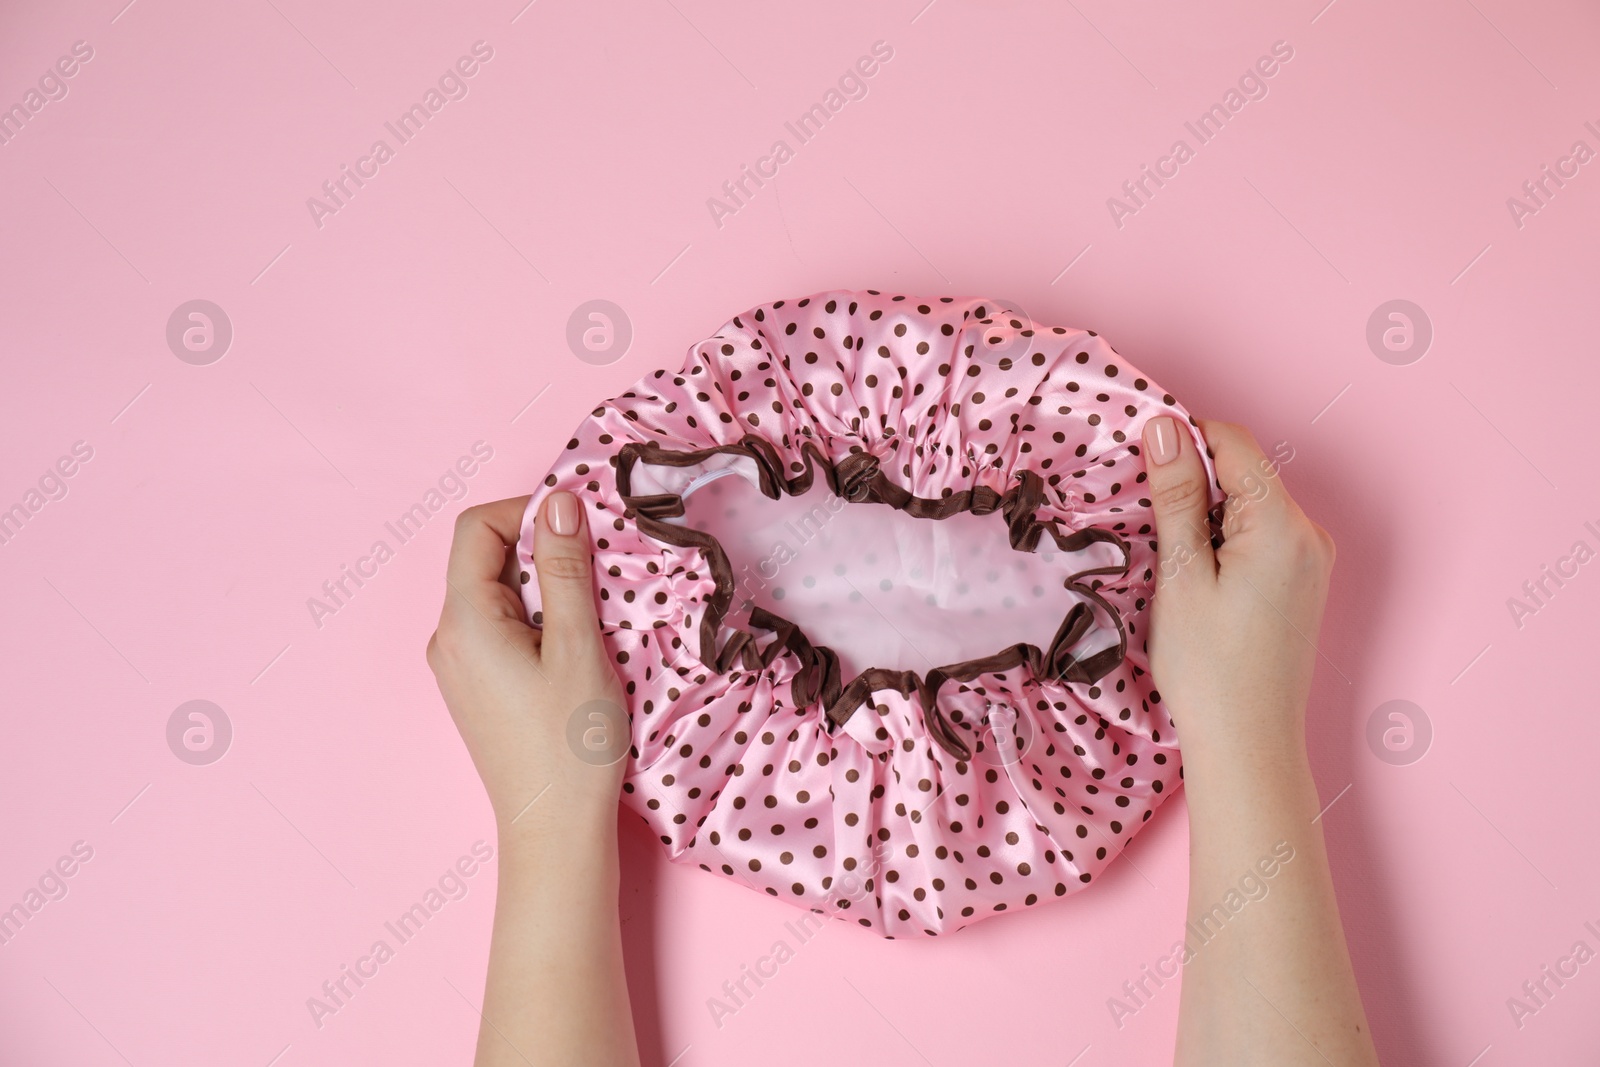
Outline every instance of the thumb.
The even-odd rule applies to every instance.
[[[1212,579],[1217,574],[1208,524],[1209,495],[1206,471],[1190,433],[1171,416],[1149,418],[1143,431],[1149,492],[1155,514],[1158,540],[1159,582],[1165,584],[1183,575],[1200,574]]]
[[[590,535],[582,504],[573,493],[558,491],[549,495],[541,506],[534,537],[533,554],[542,605],[543,627],[542,646],[546,655],[565,656],[591,645],[598,649],[600,642],[592,572]]]

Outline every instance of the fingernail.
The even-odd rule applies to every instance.
[[[550,495],[547,505],[546,516],[551,529],[556,535],[567,536],[575,534],[579,527],[578,501],[572,493],[565,491],[558,491]]]
[[[1147,440],[1151,460],[1157,465],[1163,465],[1177,458],[1179,451],[1179,446],[1175,421],[1171,417],[1162,416],[1150,419]]]

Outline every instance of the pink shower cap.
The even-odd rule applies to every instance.
[[[676,861],[691,862],[767,894],[893,937],[935,935],[1078,891],[1103,871],[1182,779],[1174,726],[1148,673],[1144,620],[1158,563],[1139,434],[1148,417],[1171,414],[1205,452],[1189,414],[1092,331],[1045,326],[996,301],[836,291],[754,307],[693,347],[681,372],[658,370],[586,418],[529,504],[517,550],[525,605],[535,626],[542,621],[532,554],[535,513],[548,491],[571,490],[588,511],[603,639],[627,690],[631,731],[623,793]]]

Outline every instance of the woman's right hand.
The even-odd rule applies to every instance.
[[[1190,435],[1168,418],[1151,419],[1145,429],[1147,480],[1155,509],[1160,563],[1149,642],[1151,673],[1179,732],[1190,826],[1190,870],[1176,1064],[1378,1065],[1347,950],[1322,835],[1319,797],[1305,747],[1305,713],[1318,653],[1316,646],[1334,555],[1332,539],[1291,500],[1272,463],[1242,426],[1201,422],[1226,499],[1223,545],[1213,552],[1209,537],[1207,472]]]
[[[1184,746],[1186,760],[1218,752],[1257,751],[1304,752],[1304,712],[1318,655],[1316,644],[1335,553],[1331,537],[1295,504],[1277,474],[1278,463],[1266,456],[1249,431],[1240,426],[1201,419],[1221,488],[1228,494],[1223,525],[1225,544],[1213,551],[1208,526],[1209,495],[1206,471],[1189,433],[1167,416],[1148,421],[1144,433],[1150,498],[1155,510],[1160,558],[1149,645],[1151,669]]]

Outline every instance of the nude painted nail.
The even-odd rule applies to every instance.
[[[571,492],[559,491],[550,495],[546,515],[551,529],[556,535],[569,536],[578,532],[579,522],[578,500]]]
[[[1151,419],[1149,424],[1150,430],[1147,437],[1151,459],[1157,465],[1163,465],[1176,459],[1179,453],[1179,447],[1175,422],[1171,417],[1163,416]]]

